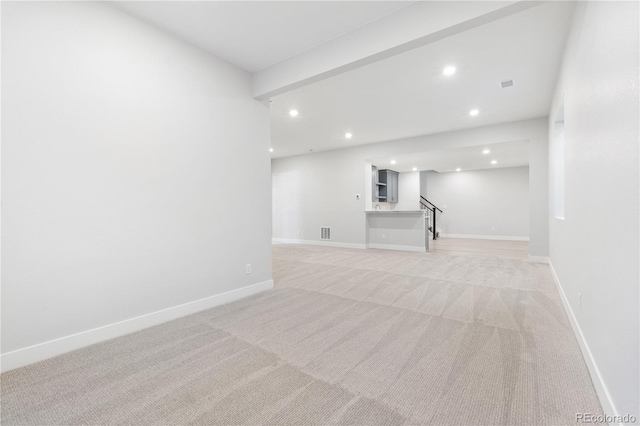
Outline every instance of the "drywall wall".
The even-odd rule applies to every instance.
[[[270,252],[271,200],[268,109],[251,97],[249,74],[103,2],[2,2],[2,246],[2,337],[3,369],[7,355],[28,347],[229,292],[271,280]],[[252,274],[245,275],[246,263],[252,264]]]
[[[276,240],[298,240],[316,242],[320,241],[320,226],[331,226],[333,243],[361,248],[366,244],[365,209],[369,207],[365,199],[356,200],[355,194],[371,194],[371,176],[369,159],[434,150],[472,146],[480,146],[492,143],[525,140],[529,141],[530,159],[529,222],[530,254],[534,256],[547,256],[548,232],[547,200],[548,196],[547,177],[547,136],[548,124],[546,118],[542,118],[406,139],[360,146],[344,149],[272,160],[273,192],[273,235]]]
[[[638,405],[640,398],[638,379],[639,335],[639,150],[639,4],[635,2],[578,2],[550,115],[550,135],[553,136],[555,118],[564,102],[565,165],[564,188],[564,220],[554,217],[553,195],[550,199],[550,260],[554,272],[566,299],[569,316],[572,320],[605,410],[610,414],[631,414],[639,418]],[[551,192],[554,185],[554,167],[549,172]],[[554,165],[553,150],[549,150],[550,164]]]
[[[524,240],[529,238],[529,166],[442,173],[431,171],[422,173],[427,187],[420,188],[423,195],[443,210],[437,217],[437,229],[444,236],[498,238]]]
[[[395,210],[420,210],[420,172],[416,171],[417,172],[400,172],[398,178],[398,203],[396,203]]]

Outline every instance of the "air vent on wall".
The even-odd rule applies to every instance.
[[[512,87],[514,85],[513,80],[505,80],[507,81],[503,81],[500,83],[502,88],[504,89],[505,88]]]
[[[331,240],[331,228],[329,227],[321,227],[321,240]]]

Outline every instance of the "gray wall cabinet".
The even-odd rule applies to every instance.
[[[399,173],[392,170],[384,169],[378,171],[379,198],[378,196],[379,202],[387,202],[398,203],[398,177]]]

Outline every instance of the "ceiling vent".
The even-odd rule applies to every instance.
[[[512,87],[514,85],[513,80],[505,80],[507,81],[503,81],[500,83],[502,88],[504,89],[505,88]]]

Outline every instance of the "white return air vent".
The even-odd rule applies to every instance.
[[[331,240],[331,228],[329,227],[321,227],[321,240]]]
[[[503,81],[499,84],[501,84],[501,88],[505,88],[512,87],[514,85],[513,80],[505,80],[507,81]]]

